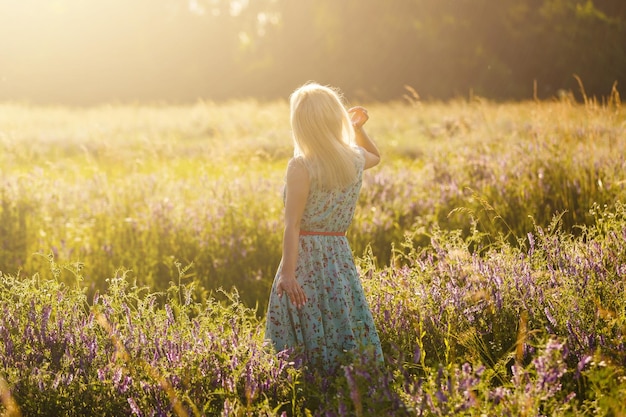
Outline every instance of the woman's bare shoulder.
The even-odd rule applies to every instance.
[[[308,181],[309,175],[306,162],[303,157],[299,156],[291,158],[288,162],[287,171],[287,177],[291,177],[295,179],[304,179]]]

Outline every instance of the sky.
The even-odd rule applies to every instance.
[[[196,25],[211,25],[206,13],[217,13],[219,9],[211,10],[208,3],[203,6],[196,1],[166,0],[0,0],[0,100],[10,100],[76,102],[92,97],[108,100],[158,97],[161,90],[163,96],[169,96],[168,84],[184,83],[185,76],[196,83],[200,78],[198,69],[193,75],[194,55],[199,53],[189,38],[191,31],[184,31],[182,26],[190,22]],[[127,96],[113,91],[128,91]],[[239,2],[231,10],[236,13]],[[225,53],[214,48],[214,53]],[[219,45],[216,38],[213,45]]]
[[[582,12],[565,1],[501,0],[281,0],[0,0],[0,101],[79,105],[118,102],[188,102],[200,99],[239,99],[249,94],[258,97],[284,97],[300,83],[311,80],[332,84],[374,99],[397,97],[404,93],[404,85],[410,85],[426,97],[466,96],[470,91],[487,96],[503,98],[532,96],[535,80],[543,97],[549,97],[562,89],[576,87],[572,74],[580,74],[590,92],[607,94],[616,80],[622,82],[626,63],[620,27],[598,11],[579,16]],[[546,4],[556,7],[569,4],[570,8],[550,20],[544,9]]]

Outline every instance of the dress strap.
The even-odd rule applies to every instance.
[[[342,232],[322,231],[312,231],[300,230],[299,235],[303,236],[304,235],[313,235],[332,236],[345,236],[346,232]]]

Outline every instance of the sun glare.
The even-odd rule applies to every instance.
[[[195,14],[200,15],[204,15],[206,12],[205,8],[199,4],[200,3],[196,0],[190,0],[188,6],[190,11]]]
[[[0,99],[25,100],[36,97],[37,101],[86,104],[86,102],[156,100],[160,97],[188,99],[191,94],[215,94],[216,87],[226,95],[236,82],[228,66],[233,64],[235,54],[248,48],[252,44],[254,36],[264,36],[269,25],[275,24],[277,17],[270,11],[259,12],[255,23],[243,16],[250,6],[249,0],[89,0],[32,0],[0,1]],[[229,81],[218,86],[206,82],[209,78]],[[233,21],[242,16],[237,23],[243,25],[234,30]]]
[[[53,1],[21,0],[0,2],[0,54],[2,61],[0,72],[1,94],[6,97],[40,97],[45,101],[47,96],[59,101],[71,101],[93,96],[116,98],[106,91],[132,91],[139,98],[153,94],[166,82],[167,76],[187,76],[184,71],[174,68],[176,61],[182,62],[194,55],[185,36],[191,36],[192,32],[180,30],[181,25],[197,24],[203,14],[215,12],[206,8],[212,4],[194,0],[187,2],[155,2],[147,0],[108,0],[104,1],[58,0]],[[203,20],[202,25],[211,25]]]

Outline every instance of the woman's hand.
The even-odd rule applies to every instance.
[[[367,110],[363,107],[359,106],[349,108],[348,113],[352,115],[351,118],[352,124],[355,129],[359,129],[366,123],[369,118]]]
[[[296,308],[300,309],[307,301],[306,296],[304,292],[299,284],[295,278],[286,276],[284,275],[280,275],[277,285],[277,293],[279,297],[282,297],[283,293],[286,293],[292,303]]]

